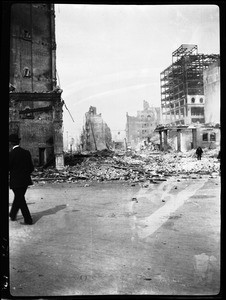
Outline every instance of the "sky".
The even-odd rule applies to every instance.
[[[149,101],[150,106],[161,107],[160,80],[160,73],[172,63],[172,52],[184,44],[194,44],[198,46],[198,52],[206,54],[220,54],[219,19],[219,9],[217,5],[95,5],[73,4],[55,4],[56,41],[57,45],[56,55],[57,81],[62,90],[62,97],[68,109],[63,108],[64,147],[71,143],[71,139],[78,140],[84,123],[84,117],[90,106],[95,106],[111,130],[113,139],[118,132],[125,133],[126,119],[126,112],[131,116],[136,116],[138,111],[143,109],[143,100]]]

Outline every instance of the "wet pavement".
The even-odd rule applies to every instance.
[[[194,175],[188,176],[171,176],[165,181],[144,183],[114,182],[73,182],[37,183],[28,189],[26,197],[35,224],[31,226],[24,226],[19,223],[23,218],[19,213],[17,222],[10,222],[9,228],[10,262],[10,291],[13,296],[40,296],[132,294],[167,295],[214,295],[219,293],[220,285],[220,177],[216,175]],[[10,205],[13,199],[13,194],[10,189]]]

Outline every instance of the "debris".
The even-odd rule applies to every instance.
[[[132,201],[136,201],[138,204],[138,202],[137,198],[133,197],[132,200]]]
[[[148,185],[150,184],[147,183],[143,184],[144,189],[145,188],[148,188],[150,186]]]
[[[58,170],[50,166],[47,168],[36,168],[32,175],[32,179],[34,183],[44,184],[48,182],[52,182],[56,183],[63,182],[91,181],[129,181],[132,187],[137,183],[144,183],[143,186],[148,188],[149,184],[147,182],[154,184],[158,184],[163,181],[167,181],[167,177],[181,175],[181,179],[198,178],[202,175],[219,176],[220,168],[219,162],[215,156],[216,149],[214,150],[205,150],[201,161],[198,161],[192,150],[185,153],[170,152],[168,153],[163,152],[149,153],[148,152],[140,154],[134,151],[119,151],[121,152],[107,150],[92,152],[94,153],[76,154],[67,154],[65,157],[66,166],[62,170]],[[178,183],[182,180],[177,179]]]

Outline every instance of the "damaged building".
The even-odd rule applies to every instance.
[[[204,88],[205,102],[205,123],[208,124],[220,124],[220,59],[218,59],[218,60],[211,64],[208,68],[204,70],[203,75]]]
[[[30,151],[35,166],[43,166],[54,161],[56,168],[60,169],[64,166],[63,147],[62,110],[63,102],[61,98],[62,90],[57,86],[56,75],[56,52],[55,29],[55,18],[54,5],[47,3],[16,3],[11,5],[10,51],[9,106],[9,133],[17,133],[21,139],[21,146]]]
[[[172,53],[172,64],[160,74],[161,90],[161,98],[162,124],[155,129],[159,132],[160,142],[160,147],[163,151],[170,147],[180,151],[184,151],[195,148],[198,146],[213,148],[219,146],[220,140],[220,56],[217,54],[199,54],[197,45],[189,44],[182,44],[179,48]]]
[[[156,107],[151,107],[148,102],[145,99],[143,102],[143,110],[139,111],[137,111],[137,116],[129,116],[127,112],[126,117],[126,138],[128,146],[131,146],[132,148],[136,147],[141,143],[146,142],[144,143],[149,142],[153,135],[155,135],[155,131],[154,131],[156,127],[160,122],[160,108]]]
[[[120,129],[118,130],[113,130],[112,140],[113,146],[113,150],[125,150],[127,149],[127,145],[126,140],[125,130],[120,130]]]
[[[97,110],[96,107],[90,106],[89,111],[85,113],[85,123],[81,136],[81,147],[82,151],[94,151],[108,149],[112,147],[112,138],[110,129],[106,123],[103,120],[101,113],[97,114]]]

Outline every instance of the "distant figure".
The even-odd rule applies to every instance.
[[[15,221],[19,210],[20,209],[24,218],[24,223],[20,223],[25,225],[29,225],[33,224],[33,221],[26,203],[25,196],[26,191],[29,185],[32,185],[31,177],[30,176],[34,168],[30,152],[24,149],[19,146],[20,140],[17,134],[11,134],[9,137],[10,149],[12,146],[12,150],[9,153],[9,161],[10,183],[10,187],[14,193],[14,200],[9,214],[11,221]]]
[[[196,151],[198,161],[199,160],[201,160],[201,158],[203,151],[201,147],[198,147]]]
[[[221,158],[221,151],[219,151],[217,158],[219,161]]]

